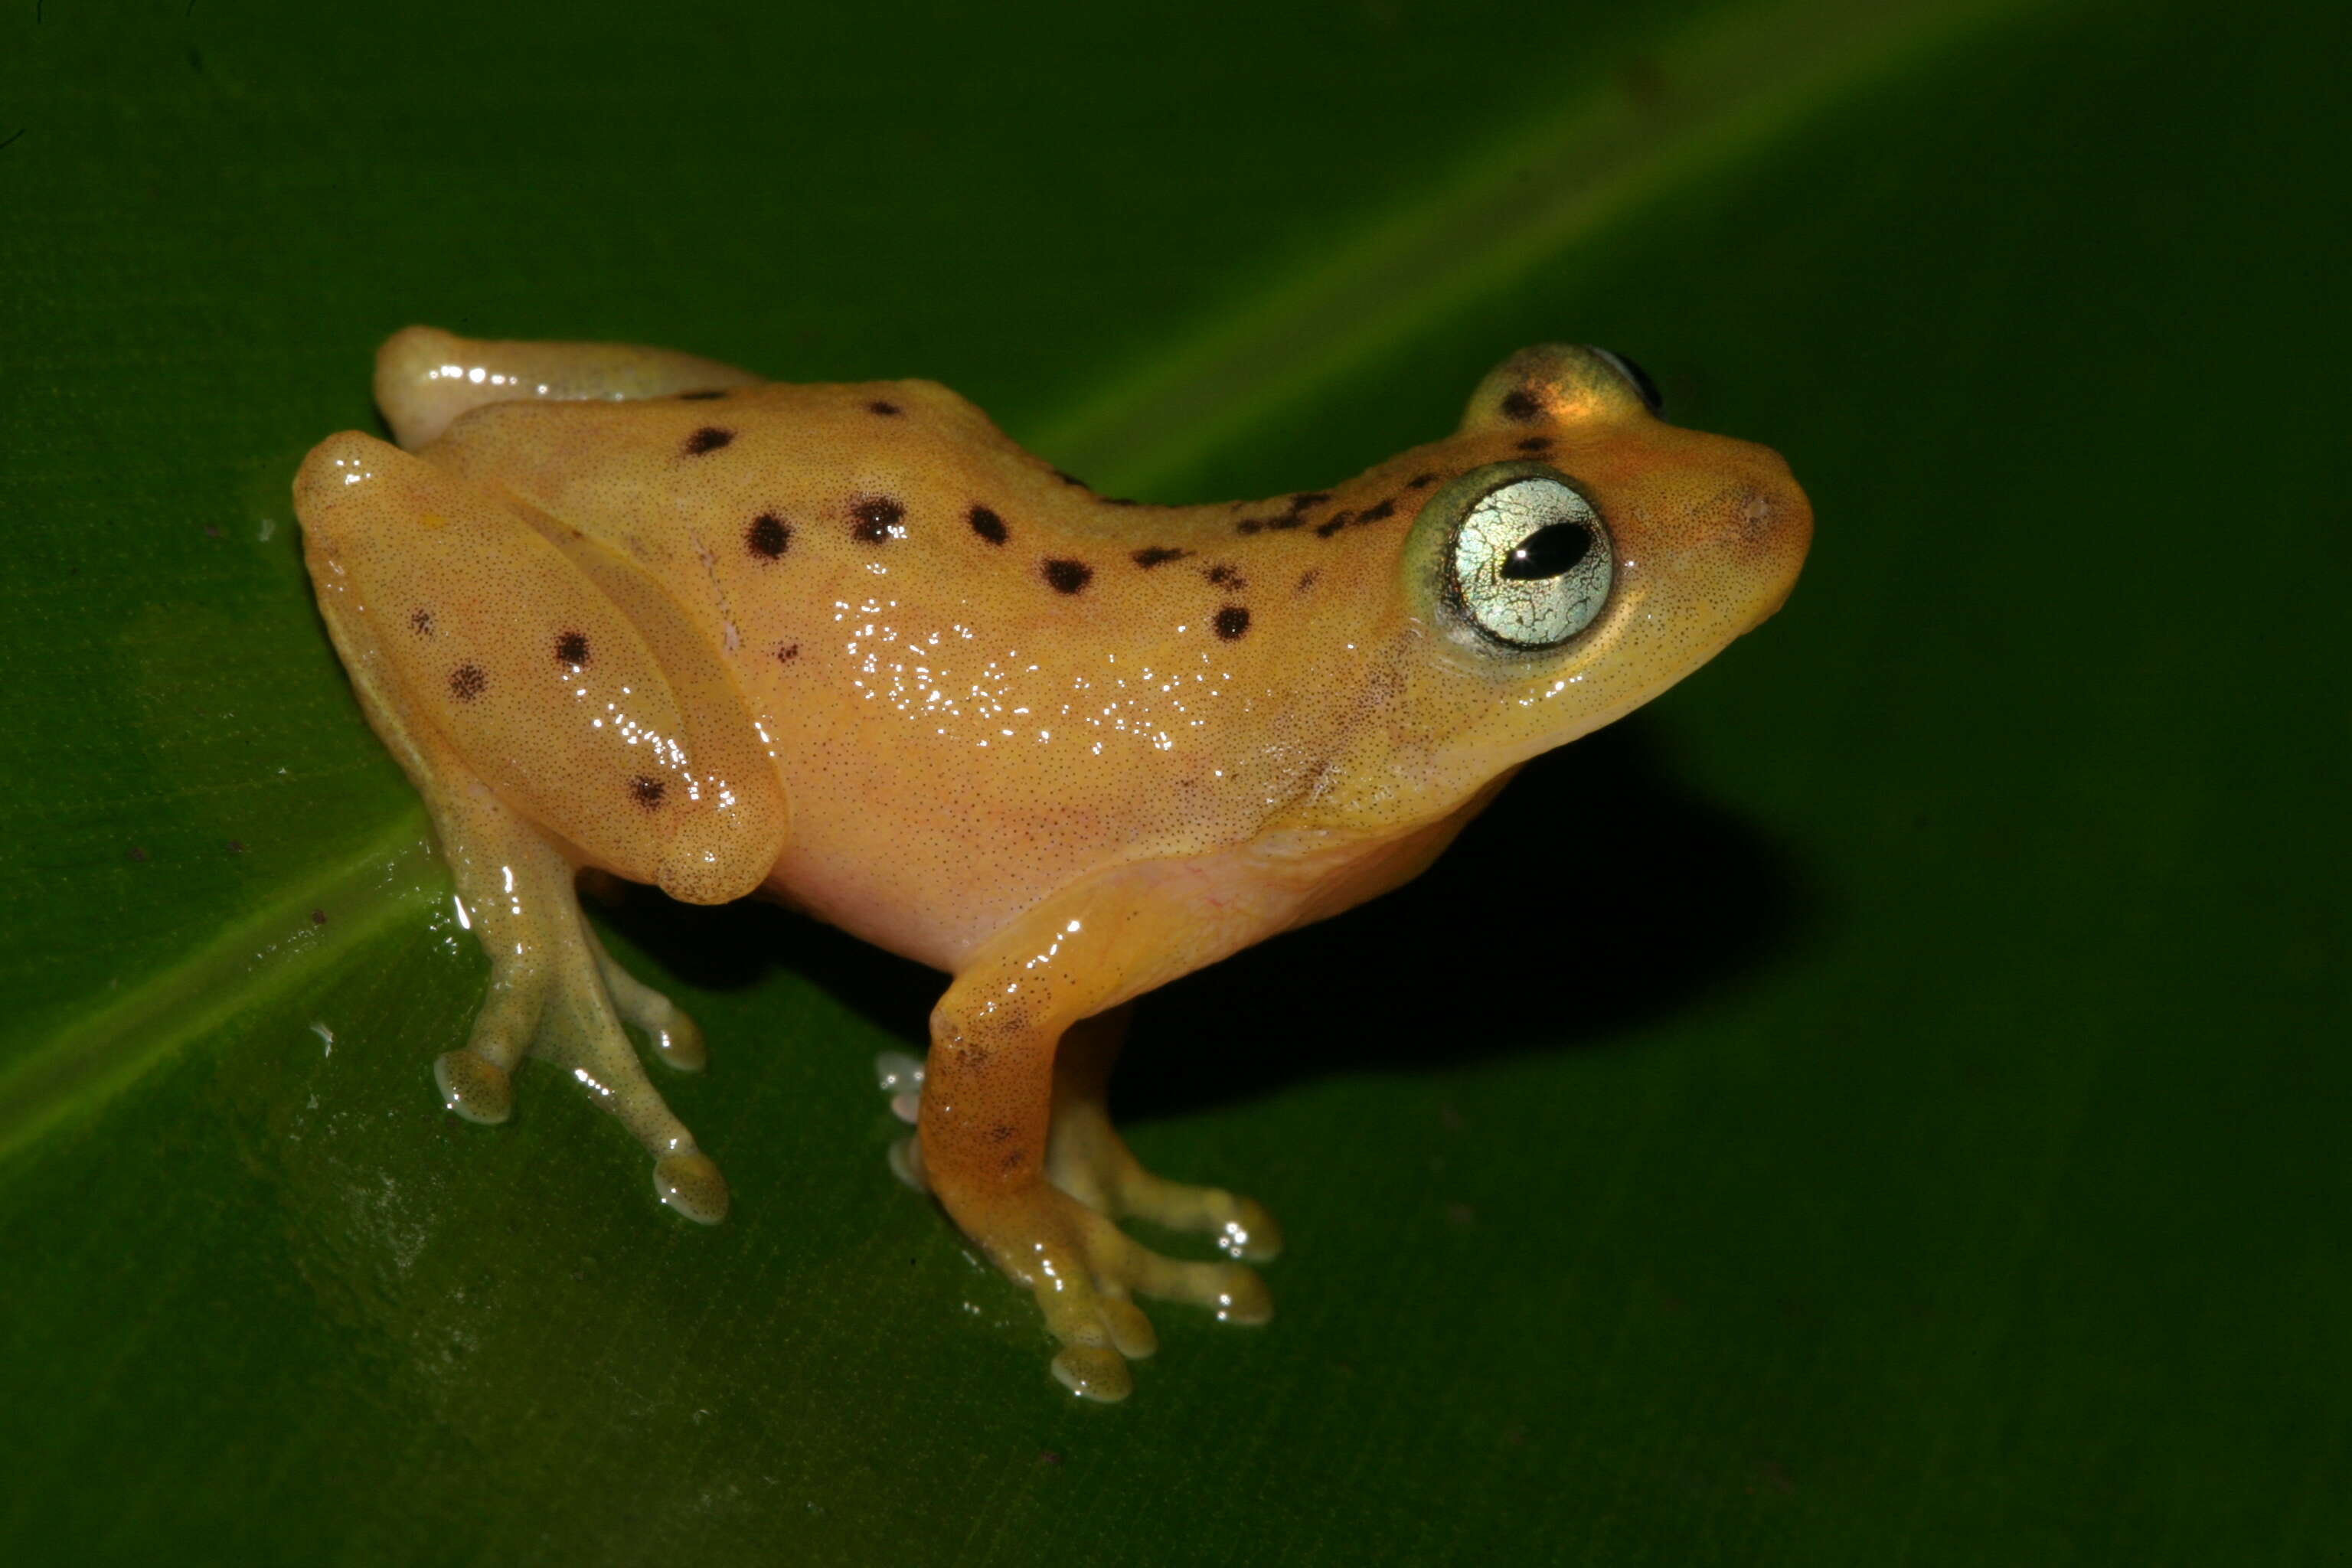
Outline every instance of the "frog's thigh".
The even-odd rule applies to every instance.
[[[1065,1033],[1055,1054],[1053,1108],[1045,1167],[1049,1181],[1081,1202],[1114,1217],[1135,1217],[1175,1230],[1210,1234],[1229,1256],[1251,1261],[1269,1261],[1279,1255],[1282,1244],[1278,1227],[1263,1204],[1224,1190],[1171,1182],[1144,1168],[1113,1125],[1108,1108],[1108,1083],[1133,1013],[1130,1003],[1075,1025]]]
[[[666,622],[656,633],[673,651],[685,695],[645,634],[573,558],[549,542],[509,497],[363,436],[350,432],[323,443],[307,458],[295,487],[311,573],[329,621],[362,628],[373,656],[354,677],[398,693],[403,705],[519,813],[581,849],[588,861],[696,903],[725,902],[756,889],[782,853],[788,820],[782,786],[750,719],[714,658]]]
[[[721,363],[672,351],[621,344],[467,340],[431,327],[415,326],[394,334],[378,351],[374,384],[375,397],[401,446],[413,450],[435,440],[459,414],[485,404],[513,401],[631,399],[710,392],[759,383],[760,378]]]

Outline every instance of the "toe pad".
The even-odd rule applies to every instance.
[[[486,1124],[499,1124],[509,1120],[513,1103],[509,1077],[503,1069],[470,1051],[459,1050],[442,1054],[435,1062],[435,1078],[448,1109],[467,1121]]]
[[[724,1219],[730,1204],[726,1182],[713,1161],[698,1151],[688,1150],[663,1156],[654,1165],[654,1185],[662,1201],[689,1219],[704,1225],[716,1225]]]

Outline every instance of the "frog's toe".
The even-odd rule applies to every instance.
[[[1234,1216],[1226,1221],[1219,1233],[1219,1246],[1232,1256],[1250,1262],[1265,1262],[1278,1258],[1283,1249],[1283,1239],[1278,1225],[1264,1205],[1252,1199],[1240,1198]]]
[[[1129,1292],[1208,1307],[1223,1321],[1256,1325],[1271,1319],[1271,1299],[1255,1273],[1236,1264],[1192,1263],[1168,1258],[1133,1243],[1103,1220],[1100,1230],[1091,1226],[1087,1250],[1094,1290],[1038,1289],[1049,1330],[1063,1344],[1051,1363],[1053,1376],[1080,1397],[1108,1403],[1126,1398],[1134,1384],[1128,1362],[1151,1357],[1160,1347],[1155,1329]]]
[[[1133,1378],[1127,1363],[1150,1357],[1159,1349],[1156,1332],[1142,1311],[1118,1287],[1107,1284],[1099,1294],[1078,1293],[1047,1301],[1041,1295],[1049,1331],[1063,1343],[1051,1363],[1052,1375],[1079,1397],[1108,1403],[1122,1400],[1133,1390]]]
[[[1212,1236],[1220,1250],[1236,1260],[1267,1263],[1279,1256],[1283,1241],[1276,1223],[1263,1204],[1220,1188],[1188,1185],[1159,1178],[1130,1161],[1108,1184],[1108,1210],[1122,1217],[1139,1218],[1171,1230]]]
[[[646,1035],[656,1058],[676,1071],[700,1072],[708,1067],[708,1053],[701,1029],[664,994],[644,984],[612,959],[592,928],[583,922],[583,929],[595,959],[599,973],[617,1012]]]
[[[636,1019],[646,1031],[657,1058],[673,1069],[684,1072],[700,1072],[708,1067],[708,1052],[702,1033],[691,1018],[662,998],[670,1019],[666,1026]]]
[[[1156,1331],[1142,1310],[1123,1296],[1106,1295],[1099,1305],[1099,1310],[1114,1347],[1125,1357],[1137,1360],[1147,1359],[1155,1354],[1159,1347]]]
[[[730,1204],[728,1187],[716,1163],[703,1152],[690,1147],[663,1155],[654,1166],[654,1185],[663,1202],[685,1216],[700,1224],[714,1225],[724,1219]]]
[[[494,966],[493,984],[474,1021],[466,1047],[443,1054],[435,1061],[435,1078],[447,1109],[467,1121],[493,1125],[507,1121],[512,1110],[511,1071],[528,1051],[541,1024],[547,987],[542,973],[529,965]]]
[[[619,1120],[656,1160],[653,1183],[663,1202],[688,1218],[712,1225],[723,1218],[728,1206],[727,1187],[715,1164],[700,1152],[689,1130],[670,1111],[625,1032],[601,979],[593,973],[575,978],[568,986],[562,1005],[550,1008],[552,1026],[542,1034],[533,1048],[555,1062],[589,1092],[598,1105]]]
[[[1259,1263],[1273,1261],[1282,1251],[1282,1237],[1270,1213],[1259,1202],[1216,1188],[1186,1186],[1146,1175],[1143,1183],[1126,1185],[1120,1191],[1117,1212],[1125,1216],[1139,1218],[1172,1230],[1212,1236],[1219,1249],[1234,1259]]]
[[[1100,1345],[1066,1345],[1054,1357],[1050,1368],[1055,1378],[1077,1396],[1106,1404],[1123,1401],[1133,1391],[1133,1376],[1118,1352]]]
[[[1055,1185],[1093,1208],[1114,1216],[1139,1218],[1171,1230],[1212,1236],[1229,1258],[1254,1262],[1273,1261],[1283,1248],[1280,1230],[1266,1207],[1256,1201],[1216,1187],[1186,1184],[1164,1179],[1145,1169],[1110,1123],[1106,1110],[1094,1103],[1074,1103],[1059,1108],[1048,1158],[1048,1175]]]
[[[500,1124],[509,1118],[512,1107],[511,1081],[508,1071],[466,1048],[445,1053],[435,1060],[435,1078],[448,1110],[466,1120],[483,1124]]]
[[[1097,1293],[1084,1305],[1103,1325],[1112,1342],[1129,1355],[1140,1358],[1158,1347],[1149,1322],[1129,1298],[1131,1294],[1208,1308],[1223,1321],[1246,1325],[1263,1324],[1272,1317],[1271,1295],[1255,1272],[1240,1264],[1200,1262],[1172,1258],[1142,1246],[1099,1215],[1090,1215],[1084,1229],[1088,1271]]]
[[[1236,1263],[1213,1264],[1172,1259],[1137,1246],[1126,1273],[1133,1289],[1155,1299],[1178,1301],[1211,1310],[1220,1321],[1254,1327],[1269,1321],[1273,1313],[1271,1295],[1254,1270]]]

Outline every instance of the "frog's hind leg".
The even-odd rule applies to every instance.
[[[466,1046],[436,1059],[435,1079],[451,1110],[475,1122],[502,1123],[511,1110],[510,1075],[526,1053],[542,1056],[568,1073],[634,1134],[655,1160],[653,1182],[664,1203],[706,1225],[724,1218],[729,1194],[721,1174],[650,1081],[623,1027],[623,1016],[646,1028],[665,1059],[683,1068],[700,1066],[699,1032],[671,1002],[625,973],[605,952],[579,909],[571,861],[453,758],[414,743],[398,751],[425,800],[458,888],[459,904],[490,959],[491,983]],[[370,714],[382,732],[402,724],[397,713],[379,718],[372,702]]]
[[[374,381],[375,397],[400,446],[412,451],[436,439],[453,420],[471,408],[492,403],[548,400],[621,400],[709,394],[759,383],[761,378],[724,363],[681,353],[625,344],[467,340],[432,327],[412,326],[392,336],[378,352]]]
[[[688,1217],[713,1223],[726,1211],[725,1183],[654,1088],[623,1029],[624,1017],[646,1029],[666,1061],[688,1068],[702,1062],[700,1035],[669,1001],[625,974],[604,952],[577,906],[575,871],[585,863],[708,903],[741,896],[759,885],[780,852],[787,825],[782,785],[766,756],[742,737],[754,727],[730,706],[723,670],[705,667],[646,595],[632,617],[598,588],[597,566],[555,548],[507,497],[364,437],[346,432],[313,451],[295,486],[309,565],[323,616],[369,719],[424,797],[456,882],[461,910],[489,956],[492,982],[466,1047],[441,1057],[435,1073],[450,1109],[474,1121],[500,1121],[509,1113],[511,1071],[528,1052],[554,1059],[654,1154],[659,1194]]]

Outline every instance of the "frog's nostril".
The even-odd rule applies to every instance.
[[[1747,489],[1733,507],[1730,520],[1735,535],[1742,544],[1767,549],[1794,549],[1801,552],[1810,540],[1810,510],[1801,493],[1790,487],[1759,485]]]

